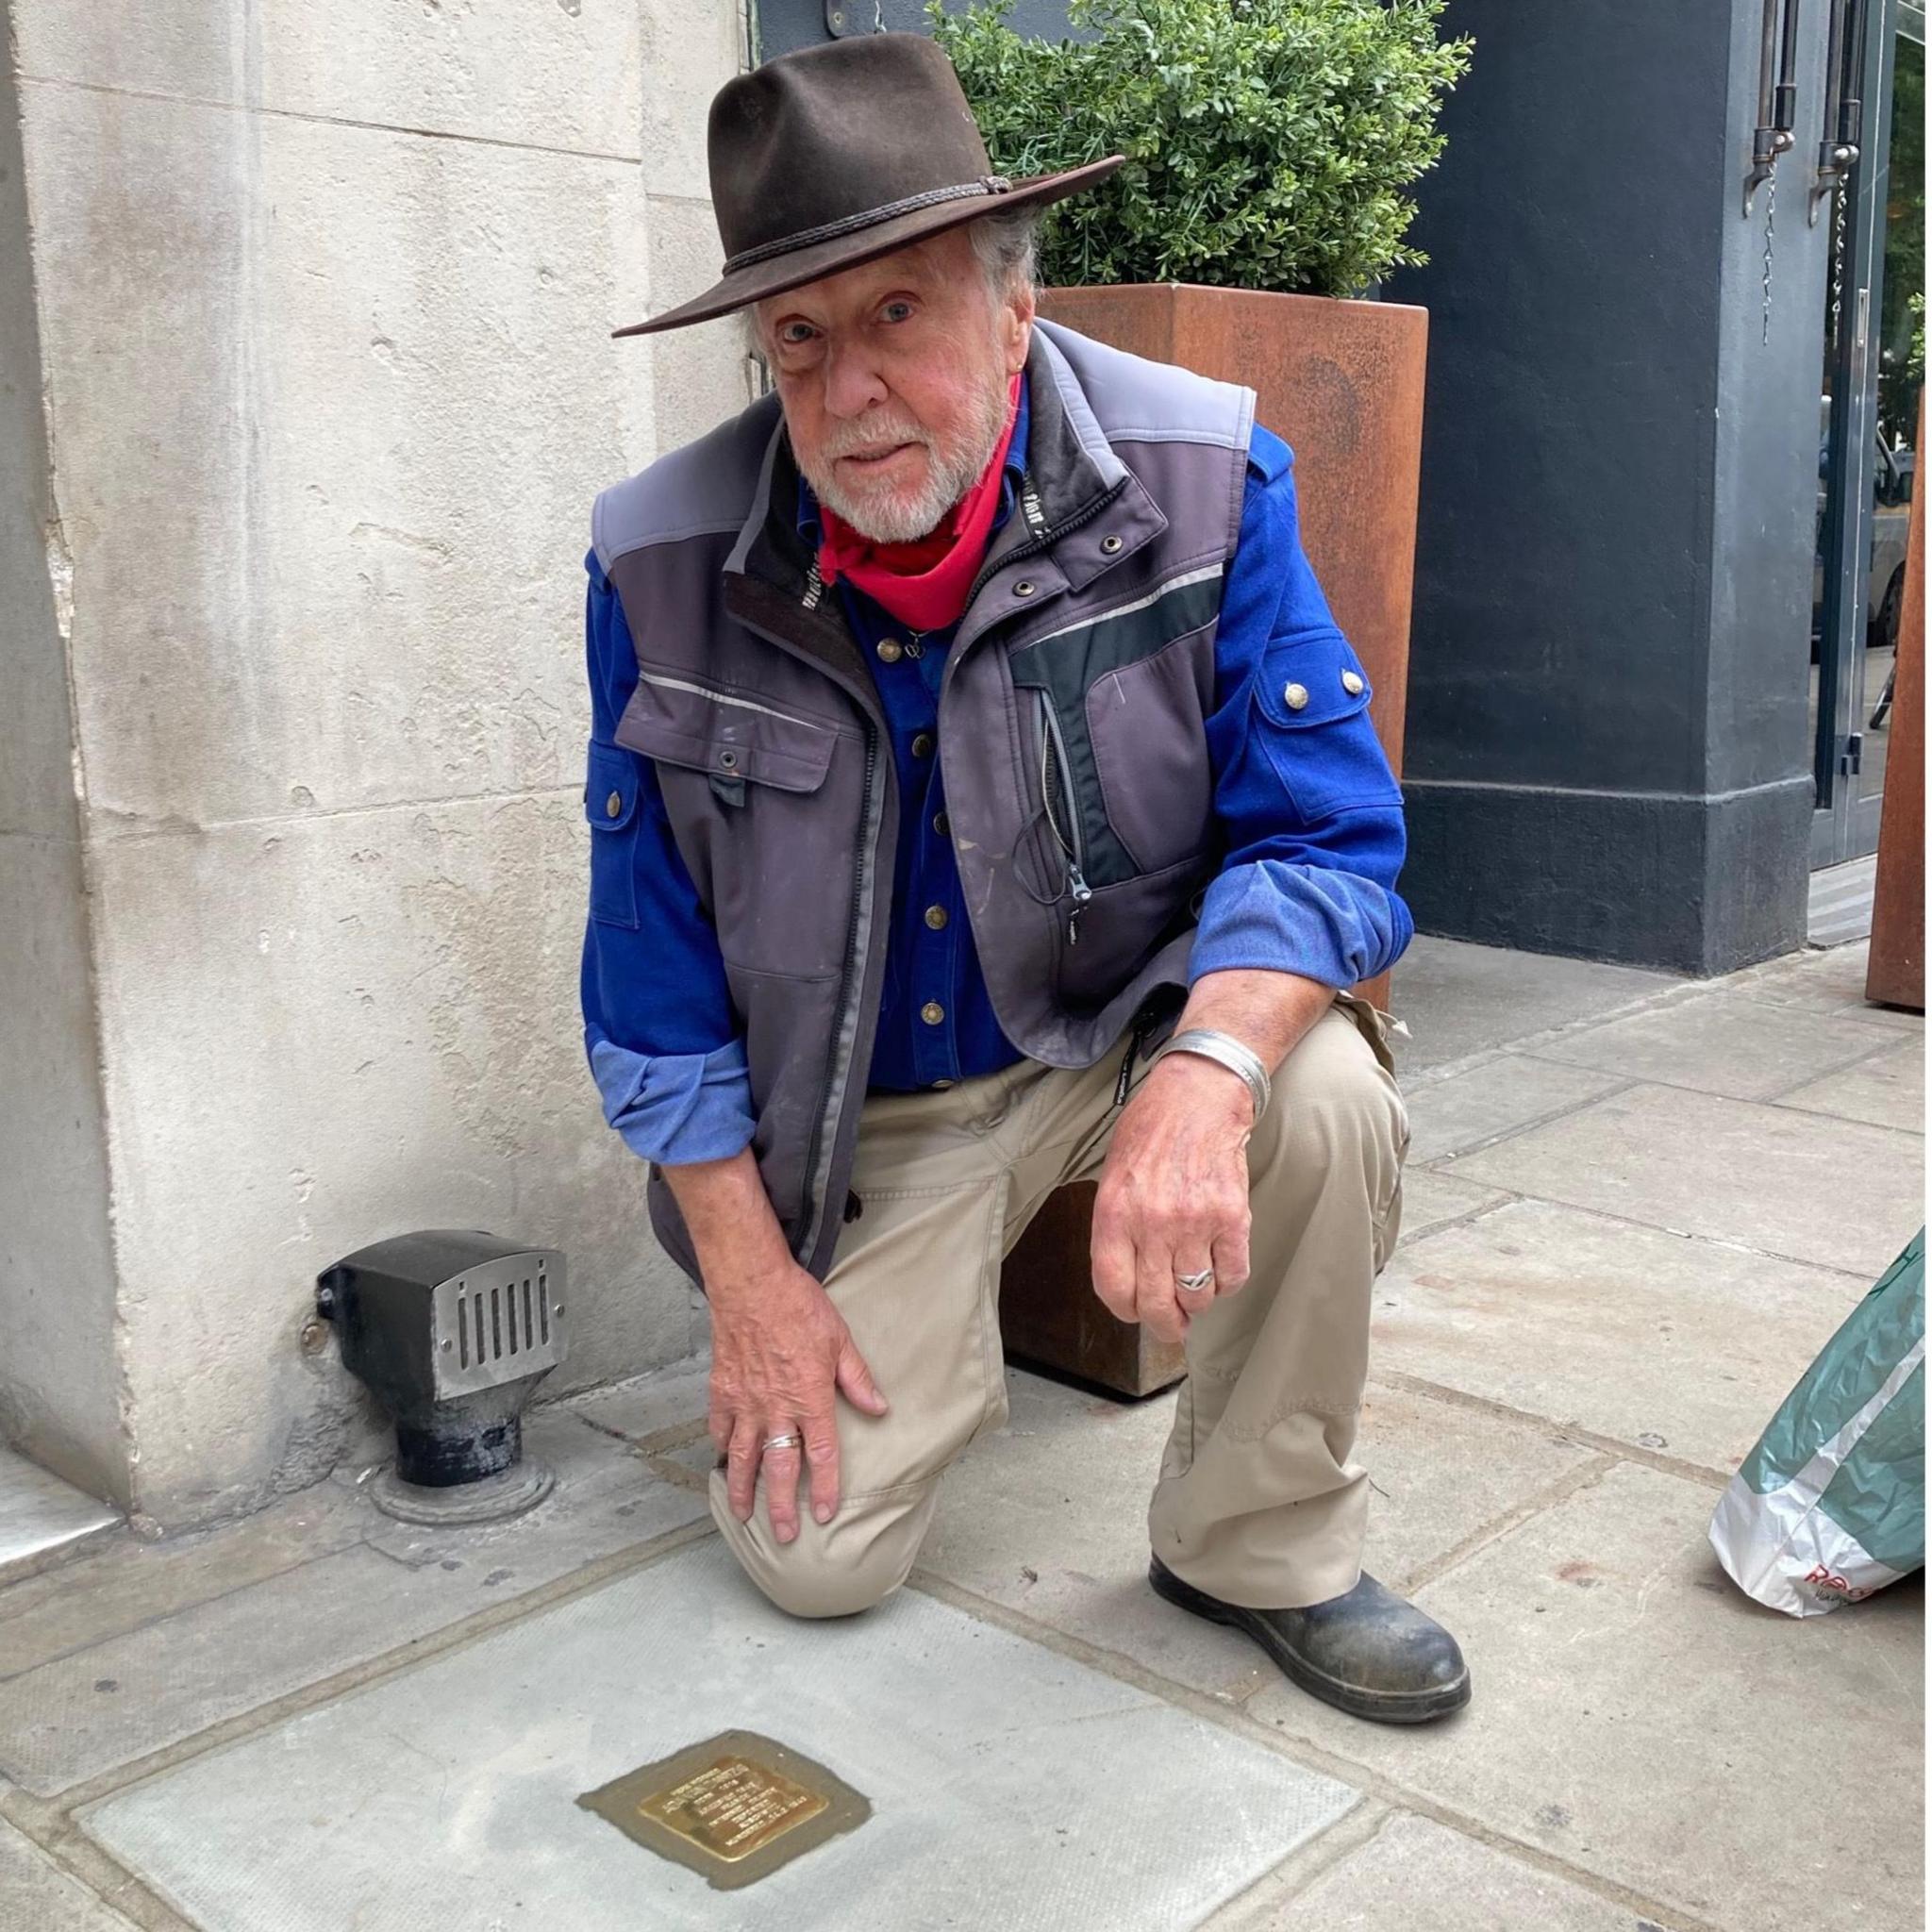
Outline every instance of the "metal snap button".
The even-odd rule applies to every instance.
[[[1298,711],[1306,708],[1309,701],[1309,693],[1306,687],[1299,683],[1291,682],[1286,686],[1284,692],[1284,700],[1289,708]]]
[[[728,770],[732,770],[736,768],[739,762],[738,754],[731,750],[722,750],[719,755],[719,762],[722,768]]]
[[[897,661],[902,654],[902,646],[895,640],[888,639],[879,642],[876,648],[878,658],[883,661],[890,663]]]
[[[941,1078],[933,1081],[930,1086],[936,1091],[942,1091],[952,1087],[957,1083],[949,1078]]]
[[[1109,535],[1102,539],[1100,547],[1103,553],[1109,556],[1117,554],[1123,546],[1123,539],[1118,535]]]
[[[622,813],[624,801],[620,792],[614,790],[608,794],[606,804],[607,816],[613,819],[620,817]]]
[[[935,930],[944,929],[948,922],[948,914],[946,908],[942,906],[936,904],[926,908],[924,917],[924,922],[929,928]]]
[[[1358,695],[1365,690],[1364,679],[1351,669],[1342,673],[1341,682],[1345,691],[1351,695]]]
[[[1013,594],[1017,597],[1025,598],[1030,597],[1036,593],[1038,587],[1031,579],[1022,579],[1013,585]]]
[[[944,837],[949,836],[949,819],[947,813],[942,810],[936,814],[933,820],[933,828],[940,836]]]
[[[930,1025],[939,1025],[943,1022],[945,1015],[943,1008],[937,1002],[927,1002],[921,1009],[922,1021]]]
[[[915,758],[923,758],[930,756],[934,748],[934,738],[928,733],[921,732],[914,737],[910,747],[912,754]]]

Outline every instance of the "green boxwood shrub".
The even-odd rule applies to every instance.
[[[1016,177],[1063,169],[1118,152],[1128,161],[1107,184],[1049,209],[1041,234],[1041,280],[1048,285],[1190,282],[1340,295],[1357,292],[1393,268],[1426,259],[1403,240],[1415,211],[1407,189],[1432,165],[1443,144],[1436,126],[1442,97],[1467,69],[1471,42],[1438,37],[1443,0],[1070,0],[1069,21],[1091,39],[1053,42],[1019,37],[1004,22],[1012,0],[994,0],[953,15],[931,0],[933,32],[957,67],[997,170]]]

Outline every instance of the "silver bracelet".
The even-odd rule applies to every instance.
[[[1250,1091],[1256,1119],[1257,1123],[1269,1104],[1271,1086],[1268,1072],[1260,1058],[1244,1043],[1227,1033],[1214,1029],[1191,1028],[1174,1035],[1158,1048],[1149,1060],[1149,1069],[1168,1053],[1188,1052],[1211,1059],[1237,1074]]]

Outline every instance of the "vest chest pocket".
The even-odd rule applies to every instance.
[[[653,759],[675,840],[728,961],[757,971],[808,977],[837,970],[842,958],[847,900],[838,882],[850,878],[858,834],[857,758],[837,756],[863,742],[852,727],[791,711],[741,693],[719,690],[685,675],[645,669],[616,730],[619,744]]]

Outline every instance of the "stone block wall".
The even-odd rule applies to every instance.
[[[35,1093],[0,1181],[0,1427],[27,1452],[166,1526],[242,1511],[375,1447],[375,1423],[333,1355],[300,1349],[316,1272],[345,1250],[414,1225],[472,1224],[568,1251],[575,1352],[555,1391],[686,1356],[699,1313],[647,1232],[641,1167],[604,1127],[583,1061],[575,991],[584,895],[582,565],[594,491],[743,405],[747,374],[729,323],[656,343],[609,341],[609,329],[695,291],[717,268],[702,152],[708,99],[742,59],[737,0],[343,0],[326,8],[225,0],[7,0],[22,169],[0,172],[0,253],[31,268],[0,290],[3,421],[0,593],[9,613],[0,728],[0,858],[25,916],[0,941],[0,1086]]]

